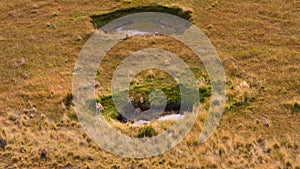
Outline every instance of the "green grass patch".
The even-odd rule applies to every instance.
[[[156,130],[151,126],[147,126],[140,128],[137,136],[139,138],[147,137],[151,137],[156,135],[158,134]]]
[[[143,96],[148,103],[149,99],[149,95],[151,91],[155,89],[159,89],[164,92],[166,96],[168,105],[181,105],[181,98],[182,96],[179,88],[177,85],[173,86],[166,86],[162,85],[155,88],[148,84],[144,84],[146,85],[140,85],[132,87],[132,90],[129,91],[129,96],[133,96],[136,100],[140,97]],[[107,96],[102,96],[96,99],[105,107],[105,110],[101,114],[109,119],[117,119],[120,115],[115,107],[113,102],[112,95],[105,95]],[[211,96],[211,90],[210,86],[204,86],[200,88],[198,88],[199,94],[199,102],[203,103],[204,101],[205,103],[205,98],[207,98]],[[190,105],[190,104],[194,105],[196,102],[194,97],[193,99],[194,93],[193,95],[193,90],[187,88],[183,90],[187,91],[187,95],[192,97],[188,97],[188,101],[187,99],[185,103],[182,104]],[[161,103],[156,101],[152,104],[153,107],[157,106]],[[120,92],[115,95],[122,94],[121,92]],[[157,103],[158,105],[154,104]]]

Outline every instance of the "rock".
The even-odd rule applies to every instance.
[[[3,149],[4,151],[6,144],[7,146],[7,143],[5,139],[1,138],[0,139],[0,149]]]
[[[51,16],[55,17],[59,16],[59,14],[55,12],[51,14],[53,15]]]
[[[37,14],[38,12],[38,10],[37,9],[33,9],[31,12],[31,14]]]
[[[57,27],[57,25],[49,23],[47,23],[47,27],[50,29],[56,29]]]
[[[165,65],[171,65],[171,63],[169,59],[165,59],[164,62]]]
[[[242,89],[249,89],[250,88],[249,84],[245,81],[243,81],[239,84]]]
[[[95,88],[99,88],[100,86],[99,82],[98,84],[97,82],[94,86]]]
[[[212,29],[214,27],[212,26],[214,25],[210,24],[206,26],[206,29]]]
[[[31,111],[33,112],[37,112],[37,109],[34,107],[32,107]]]
[[[249,84],[245,81],[241,81],[239,84],[234,86],[234,88],[233,88],[236,93],[235,96],[236,94],[237,103],[240,104],[244,104],[246,102],[251,101],[252,97],[253,99],[253,94]]]
[[[257,140],[257,144],[261,147],[264,147],[266,143],[264,139],[260,138]]]
[[[150,124],[150,121],[140,120],[135,122],[131,125],[134,126],[144,126]]]
[[[5,41],[6,39],[2,36],[0,36],[0,41]]]
[[[184,152],[178,148],[177,151],[179,154],[184,154]]]
[[[34,114],[29,114],[31,115],[28,117],[33,118],[36,116]]]
[[[9,120],[15,122],[19,117],[18,116],[14,114],[10,114],[8,118]]]
[[[15,68],[20,67],[25,65],[25,61],[23,57],[20,62],[16,62],[14,63],[14,67],[17,67]]]
[[[175,134],[174,130],[167,130],[167,133],[169,136],[173,136]]]
[[[27,114],[31,111],[28,109],[24,108],[23,111],[24,114]]]
[[[48,118],[43,114],[41,114],[41,119],[44,120]]]
[[[19,18],[21,15],[17,13],[9,13],[9,17],[10,16],[13,18]]]
[[[266,126],[267,128],[270,127],[270,126],[267,122],[263,124],[265,128]]]
[[[65,106],[64,102],[61,102],[61,105],[64,110],[66,109],[66,104]]]
[[[269,126],[270,128],[270,121],[267,119],[265,119],[263,123],[263,126],[268,128]]]
[[[23,111],[23,113],[27,115],[30,113],[35,112],[37,112],[37,109],[34,107],[30,108],[32,109],[28,109],[24,108]]]

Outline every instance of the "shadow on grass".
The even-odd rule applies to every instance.
[[[110,22],[121,17],[131,14],[143,12],[158,12],[170,14],[175,15],[184,19],[189,20],[191,17],[191,11],[185,11],[182,9],[178,7],[169,7],[158,5],[152,5],[148,6],[140,6],[128,8],[117,10],[111,12],[100,14],[90,16],[95,27],[96,28],[98,29]]]

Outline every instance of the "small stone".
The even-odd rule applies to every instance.
[[[66,105],[62,102],[61,101],[61,105],[63,109],[66,109]]]
[[[37,14],[38,12],[38,10],[37,9],[33,9],[31,12],[31,14]]]
[[[52,16],[55,17],[59,16],[59,14],[55,12],[56,13],[52,13]]]
[[[44,114],[41,114],[41,119],[44,120],[47,118]]]
[[[205,27],[208,29],[212,29],[214,27],[212,26],[214,25],[210,24]]]
[[[10,16],[14,18],[19,18],[21,15],[17,13],[9,13]]]
[[[165,59],[164,62],[165,65],[171,65],[171,63],[169,59]]]
[[[172,130],[167,130],[167,134],[170,136],[174,135],[175,132]]]
[[[31,111],[28,109],[24,108],[23,111],[24,114],[27,114]]]
[[[263,126],[267,128],[270,127],[270,121],[268,119],[264,118]]]
[[[18,116],[13,114],[10,114],[8,118],[9,120],[15,122],[18,118]]]
[[[263,125],[263,126],[268,128],[269,126],[270,128],[270,124],[267,122],[266,121]]]
[[[28,117],[33,118],[36,116],[34,114],[29,114],[31,115]]]
[[[14,67],[17,67],[15,68],[20,67],[24,65],[25,65],[25,61],[23,57],[20,62],[16,62],[14,63]]]
[[[249,89],[250,88],[249,84],[245,81],[242,81],[240,84],[241,89],[242,88],[246,88]]]
[[[101,87],[100,86],[99,82],[98,84],[97,82],[94,87],[97,88]]]
[[[182,150],[178,149],[177,150],[179,154],[183,154],[184,152]]]
[[[37,109],[34,107],[32,107],[31,111],[33,112],[37,112]]]
[[[258,145],[262,147],[265,146],[266,143],[264,139],[260,138],[257,140]]]
[[[0,36],[0,41],[5,41],[6,39],[2,36]]]

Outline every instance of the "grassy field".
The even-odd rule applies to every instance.
[[[16,0],[12,1],[2,0],[0,4],[0,111],[0,168],[164,168],[296,168],[300,168],[300,113],[299,109],[300,101],[300,2],[295,0],[276,0],[272,1],[262,0],[234,0],[230,1],[218,0],[157,1],[153,0],[123,0],[113,1],[83,0],[79,1],[61,0],[50,1]],[[82,47],[95,30],[91,16],[108,13],[141,6],[152,6],[156,4],[169,7],[177,7],[191,14],[190,21],[204,31],[215,47],[223,63],[227,81],[227,99],[226,108],[219,127],[211,138],[203,144],[198,144],[199,133],[206,118],[204,109],[188,136],[178,146],[163,154],[152,158],[140,159],[122,158],[101,150],[85,133],[81,127],[72,108],[72,72],[77,58]],[[107,64],[109,69],[121,58],[143,47],[163,45],[164,39],[158,42],[141,38],[134,42],[134,38],[115,47],[108,55],[117,56],[114,64]],[[165,47],[192,63],[192,56],[189,51]],[[108,94],[109,83],[102,85],[100,81],[100,87],[96,89],[99,95]],[[129,135],[136,131],[129,131],[120,124],[113,121],[115,126]],[[108,73],[97,79],[104,78],[109,80],[112,74]],[[118,50],[129,45],[133,47],[125,51]],[[159,124],[154,124],[154,129],[160,130]],[[171,124],[164,124],[164,128]]]

